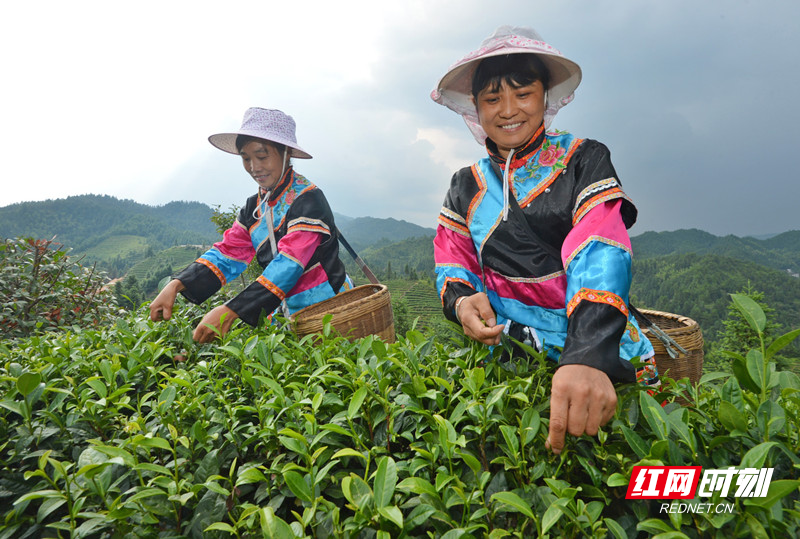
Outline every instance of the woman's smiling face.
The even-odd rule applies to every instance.
[[[495,89],[491,84],[479,92],[475,100],[480,124],[490,139],[496,143],[501,156],[506,157],[511,149],[518,148],[530,140],[542,123],[545,107],[545,92],[542,82],[537,80],[530,84],[514,88],[504,80]]]
[[[269,142],[256,140],[248,142],[242,147],[239,153],[242,158],[244,168],[264,190],[270,190],[278,183],[284,170],[284,156]]]

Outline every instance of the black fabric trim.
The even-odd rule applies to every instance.
[[[443,299],[443,312],[446,318],[450,321],[461,324],[455,315],[455,303],[458,298],[462,296],[471,296],[478,293],[475,289],[463,283],[451,281],[447,284]]]
[[[605,372],[613,383],[628,383],[636,381],[635,369],[631,363],[621,358],[619,353],[621,339],[627,324],[627,317],[613,306],[589,301],[581,301],[570,316],[564,349],[559,362],[559,366],[574,364],[588,365]]]
[[[263,312],[265,316],[272,313],[280,304],[281,300],[264,286],[257,282],[253,282],[235,297],[225,303],[225,305],[235,312],[243,321],[252,326],[257,326]]]
[[[194,262],[188,266],[177,274],[173,278],[181,281],[185,288],[181,293],[187,300],[195,304],[202,303],[218,291],[222,286],[222,284],[214,272],[206,266],[198,262]]]

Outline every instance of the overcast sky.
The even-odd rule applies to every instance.
[[[698,228],[717,234],[756,235],[800,229],[798,155],[800,2],[771,0],[747,1],[526,1],[484,0],[365,2],[146,0],[131,2],[42,0],[6,2],[0,8],[1,81],[0,86],[0,205],[83,194],[105,194],[153,205],[184,199],[228,207],[241,204],[256,188],[236,157],[217,150],[206,141],[210,134],[238,129],[246,107],[279,108],[296,118],[298,143],[315,158],[295,161],[295,168],[323,189],[335,212],[351,216],[393,217],[433,228],[452,172],[479,159],[484,153],[456,114],[433,102],[428,95],[446,69],[501,24],[531,26],[584,70],[575,101],[561,111],[552,126],[608,144],[623,187],[639,208],[639,220],[630,233]]]

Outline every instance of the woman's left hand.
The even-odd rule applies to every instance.
[[[193,334],[193,339],[198,342],[203,343],[208,343],[213,341],[219,335],[210,326],[216,328],[219,332],[220,337],[224,336],[230,328],[232,324],[238,317],[236,313],[225,305],[220,305],[207,313],[203,318],[196,328]]]
[[[567,432],[572,435],[578,437],[584,434],[595,436],[600,428],[612,419],[616,411],[617,395],[613,385],[606,373],[595,368],[586,365],[573,364],[561,366],[557,369],[552,380],[549,433],[545,446],[556,454],[561,453],[565,444],[565,436]]]

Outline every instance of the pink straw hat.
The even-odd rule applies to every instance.
[[[209,142],[216,147],[226,152],[238,155],[239,153],[235,145],[236,139],[239,135],[245,135],[281,144],[289,148],[291,157],[306,159],[312,159],[311,155],[306,152],[298,145],[295,134],[296,124],[292,117],[277,109],[250,108],[245,112],[240,131],[233,133],[226,133],[216,134],[209,137]]]
[[[449,108],[462,116],[469,129],[481,145],[485,144],[486,135],[479,123],[476,107],[472,98],[472,79],[479,62],[488,57],[511,54],[536,54],[549,70],[550,85],[547,91],[547,108],[544,114],[545,127],[549,126],[559,109],[571,102],[574,97],[574,92],[581,80],[582,74],[578,64],[564,57],[562,53],[544,41],[534,29],[522,27],[502,26],[482,42],[480,48],[468,54],[449,68],[431,93],[431,98],[436,102]]]

